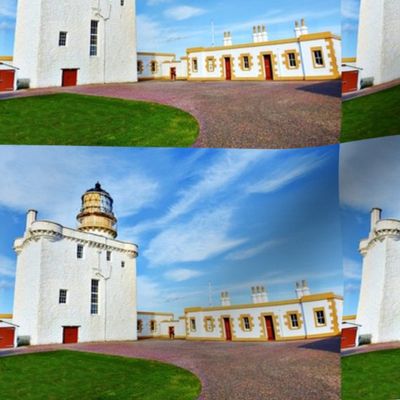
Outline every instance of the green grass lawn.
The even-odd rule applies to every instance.
[[[70,145],[105,146],[180,147],[191,146],[195,141],[199,132],[199,126],[196,119],[184,111],[171,107],[153,103],[71,94],[55,94],[50,95],[0,100],[0,144]]]
[[[196,399],[199,395],[201,387],[200,381],[190,372],[172,365],[151,361],[104,355],[69,351],[51,352],[12,356],[0,358],[0,399],[5,400],[14,399],[37,400],[75,400],[110,399],[127,400],[131,399],[150,400],[189,400]]]
[[[355,355],[342,358],[342,400],[391,400],[400,399],[400,349],[394,350],[387,350]]]
[[[392,88],[373,94],[343,102],[343,116],[341,142],[345,142],[371,138],[400,134],[400,85]]]

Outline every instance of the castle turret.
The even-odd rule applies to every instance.
[[[113,238],[117,236],[116,224],[117,220],[113,212],[113,200],[108,192],[105,191],[101,186],[99,182],[97,182],[94,188],[87,190],[82,197],[82,205],[80,213],[76,216],[79,223],[78,230],[85,232],[94,233],[108,237]]]

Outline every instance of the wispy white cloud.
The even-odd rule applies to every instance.
[[[147,5],[150,6],[157,6],[163,4],[171,3],[173,1],[171,0],[147,0]]]
[[[184,5],[180,6],[178,6],[167,9],[164,13],[165,17],[170,18],[177,21],[181,21],[185,20],[205,14],[207,10],[201,8]]]
[[[270,240],[253,247],[251,247],[233,252],[227,255],[225,259],[234,260],[243,260],[251,258],[261,253],[265,250],[276,246],[282,243],[284,241],[280,240]]]
[[[344,278],[347,280],[360,280],[361,278],[362,267],[360,263],[352,259],[348,258],[344,258],[343,264],[344,268]]]
[[[117,207],[119,215],[124,216],[135,214],[141,207],[146,206],[157,196],[158,183],[146,176],[141,172],[131,171],[132,167],[126,164],[123,177],[115,179],[108,166],[113,164],[113,159],[102,155],[96,155],[93,151],[77,149],[70,151],[60,148],[49,152],[43,149],[47,157],[43,157],[42,149],[14,148],[9,147],[9,151],[3,151],[0,160],[0,170],[8,172],[0,175],[0,186],[8,189],[0,191],[0,205],[16,211],[23,212],[31,208],[37,209],[41,214],[67,225],[75,224],[74,218],[80,207],[79,200],[84,190],[88,189],[99,180],[107,190],[112,191],[114,197],[119,199]],[[43,171],[51,171],[51,174],[44,174]]]
[[[5,256],[1,255],[0,256],[0,278],[12,278],[15,276],[15,272],[16,264],[15,260]]]
[[[232,225],[232,217],[233,209],[223,208],[196,214],[197,215],[187,222],[177,223],[163,230],[150,241],[148,248],[144,251],[143,255],[150,261],[152,266],[156,266],[167,265],[177,263],[202,261],[227,251],[245,242],[248,239],[242,238],[230,238],[228,233]]]
[[[165,278],[176,282],[180,282],[188,280],[203,275],[204,272],[196,270],[189,269],[183,268],[177,268],[179,269],[174,269],[166,272],[164,275]]]
[[[277,191],[283,188],[293,182],[305,176],[322,165],[330,155],[327,153],[325,157],[320,155],[316,156],[315,154],[309,154],[291,159],[285,162],[280,163],[279,167],[266,178],[255,183],[251,184],[246,188],[249,193],[269,193]]]
[[[377,207],[382,208],[385,214],[391,217],[400,217],[400,163],[399,159],[400,149],[400,136],[393,136],[376,139],[348,143],[341,146],[340,157],[340,195],[342,206],[358,210],[364,212],[369,212],[372,208]]]
[[[358,20],[359,16],[359,9],[360,5],[359,4],[359,0],[342,0],[341,2],[341,6],[342,16],[345,18],[354,20]]]

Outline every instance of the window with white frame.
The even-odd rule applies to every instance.
[[[91,282],[91,304],[90,313],[93,315],[98,314],[98,309],[99,289],[99,280],[92,279]]]
[[[318,50],[314,50],[313,53],[315,64],[316,66],[320,67],[324,66],[324,63],[322,51],[321,49],[316,49]]]
[[[315,314],[317,325],[325,325],[326,323],[325,314],[324,310],[317,310],[316,309]]]
[[[245,70],[249,70],[250,68],[250,61],[249,56],[243,56],[243,67]]]
[[[290,319],[291,327],[294,328],[298,328],[299,326],[298,315],[293,313],[294,314],[290,314]]]
[[[67,290],[63,289],[60,289],[59,294],[59,304],[66,304],[67,302]]]
[[[251,329],[250,321],[249,317],[245,316],[244,318],[243,316],[243,326],[246,331],[252,330]]]
[[[193,72],[198,72],[198,62],[197,58],[194,58],[192,61],[192,68]]]
[[[297,63],[296,54],[293,52],[287,54],[288,58],[288,64],[290,68],[295,68],[297,67]]]
[[[78,259],[82,259],[83,257],[84,250],[84,246],[82,244],[78,244],[77,247],[77,257]]]
[[[59,32],[59,46],[61,47],[65,47],[67,44],[67,32],[63,31]]]
[[[190,325],[191,331],[196,331],[196,322],[195,318],[191,318],[190,321]]]
[[[90,56],[97,56],[98,38],[98,25],[99,21],[95,20],[93,20],[91,21],[90,32]]]

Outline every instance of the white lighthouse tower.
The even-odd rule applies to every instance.
[[[361,0],[358,41],[357,58],[357,66],[362,69],[360,74],[361,78],[373,78],[375,84],[379,84],[400,78],[400,0]]]
[[[137,80],[135,12],[135,0],[71,0],[65,1],[43,0],[18,0],[14,53],[14,62],[19,71],[19,78],[32,88],[58,86],[72,86],[78,84],[108,83],[117,82],[132,82]]]
[[[14,248],[17,254],[17,264],[13,320],[19,327],[18,333],[20,342],[34,344],[67,343],[97,341],[124,340],[133,340],[137,339],[136,288],[136,258],[139,250],[135,244],[117,241],[116,218],[113,212],[113,201],[110,195],[97,183],[94,188],[88,190],[82,197],[82,207],[77,217],[79,225],[77,230],[65,227],[55,222],[38,220],[36,211],[28,210],[25,234],[14,241]]]
[[[359,250],[363,257],[362,281],[356,322],[359,326],[359,339],[368,338],[373,343],[395,341],[400,340],[400,297],[399,293],[400,283],[400,221],[392,219],[381,219],[381,209],[373,209],[371,213],[371,226],[369,236],[360,242]]]

